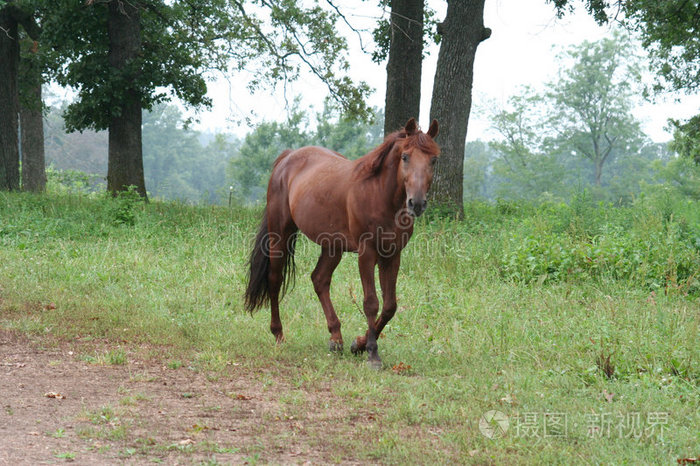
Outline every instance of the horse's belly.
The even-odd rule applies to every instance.
[[[314,242],[325,248],[337,251],[353,251],[357,249],[355,242],[349,235],[346,223],[334,216],[321,216],[310,218],[306,215],[301,214],[296,216],[293,215],[294,220],[300,231]]]

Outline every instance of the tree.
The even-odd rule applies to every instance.
[[[255,130],[246,136],[242,145],[238,156],[231,161],[230,172],[236,196],[245,202],[253,202],[264,199],[264,196],[272,167],[275,160],[284,149],[296,148],[311,144],[311,139],[304,130],[307,115],[295,109],[285,123],[265,122],[257,126]]]
[[[479,140],[466,143],[465,148],[464,175],[463,190],[465,198],[470,199],[485,198],[489,198],[488,186],[488,182],[490,167],[494,157],[491,149],[488,144]]]
[[[558,138],[562,143],[574,149],[578,155],[587,159],[593,164],[595,185],[600,186],[604,167],[616,150],[634,146],[640,146],[641,132],[639,124],[630,112],[632,105],[632,83],[639,80],[639,72],[636,62],[632,59],[631,44],[617,33],[614,38],[591,42],[586,41],[569,49],[561,59],[574,61],[572,65],[561,72],[558,83],[553,83],[552,97],[555,108],[552,125],[557,128]]]
[[[700,165],[700,115],[696,115],[685,122],[678,120],[670,120],[670,126],[674,129],[673,140],[671,144],[672,149],[681,155],[695,161],[696,164]]]
[[[438,26],[441,42],[433,88],[430,115],[430,119],[437,119],[440,123],[440,133],[437,141],[441,147],[441,155],[435,169],[435,173],[431,195],[432,201],[440,205],[447,213],[459,217],[463,217],[463,161],[468,122],[471,106],[471,95],[474,61],[478,45],[490,36],[491,30],[484,27],[483,20],[484,0],[449,0],[445,21]]]
[[[19,74],[22,85],[19,90],[20,100],[20,129],[22,169],[21,174],[23,190],[33,192],[44,192],[46,185],[45,156],[43,122],[43,109],[41,68],[36,56],[38,42],[25,39],[21,43],[22,50],[19,69]]]
[[[356,85],[342,72],[348,65],[343,55],[347,43],[337,33],[334,27],[336,15],[315,5],[307,8],[287,0],[272,0],[258,3],[230,0],[120,0],[76,2],[68,0],[50,2],[42,0],[43,25],[50,34],[51,51],[47,56],[51,74],[60,84],[78,89],[78,99],[69,106],[66,113],[66,125],[71,130],[110,129],[108,188],[114,193],[133,183],[144,196],[140,111],[175,97],[193,107],[209,105],[203,72],[213,69],[228,70],[231,61],[234,69],[256,71],[250,87],[290,81],[297,77],[302,66],[307,67],[327,86],[332,96],[351,112],[361,117],[368,116],[364,98],[369,89],[364,82]],[[261,20],[250,8],[268,19]]]
[[[315,132],[312,136],[312,144],[329,148],[342,154],[349,159],[355,159],[365,154],[383,141],[383,127],[384,115],[382,111],[374,109],[373,123],[368,125],[356,122],[350,117],[342,113],[340,109],[331,102],[327,101],[324,105],[324,109],[322,113],[316,115],[317,125]]]
[[[67,132],[63,116],[68,103],[64,103],[48,106],[44,121],[45,151],[46,165],[58,170],[76,170],[93,175],[99,175],[106,180],[107,166],[107,157],[108,135],[106,131],[85,130],[81,132]]]
[[[492,126],[502,138],[489,144],[498,155],[493,165],[494,175],[499,182],[496,192],[498,197],[535,200],[545,193],[562,197],[566,195],[565,171],[560,161],[561,153],[553,149],[551,142],[553,131],[547,127],[547,114],[553,110],[543,96],[537,94],[529,88],[525,88],[520,95],[512,96],[508,101],[508,107],[495,112],[491,118]]]
[[[424,0],[392,0],[390,17],[388,25],[390,39],[389,56],[387,67],[387,80],[385,106],[384,134],[386,135],[402,127],[411,118],[419,118],[423,42],[423,28]]]
[[[582,0],[588,10],[600,24],[618,20],[627,28],[636,31],[641,38],[643,47],[649,52],[651,68],[656,72],[656,81],[653,90],[657,92],[664,90],[682,91],[687,93],[696,92],[700,87],[700,2],[693,0]],[[686,121],[671,120],[671,125],[676,128],[675,143],[681,154],[690,157],[700,164],[700,140],[698,126],[700,122],[700,114]],[[573,0],[547,0],[555,5],[557,12],[562,15],[571,10],[577,2]]]
[[[36,40],[39,36],[41,31],[35,20],[32,9],[23,2],[12,0],[0,0],[0,110],[0,165],[0,189],[7,190],[18,190],[20,186],[19,164],[18,129],[19,95],[18,90],[18,78],[20,53],[19,40],[20,24],[30,37]]]
[[[143,123],[144,172],[150,195],[168,199],[177,199],[192,202],[220,203],[224,200],[222,195],[226,184],[226,167],[228,162],[237,152],[237,140],[223,134],[217,134],[207,145],[200,133],[189,128],[183,118],[182,113],[175,105],[157,104],[148,112],[144,112]]]
[[[365,154],[382,141],[382,124],[381,113],[377,111],[372,119],[376,123],[370,124],[356,122],[327,102],[323,112],[317,116],[318,123],[315,130],[309,129],[309,117],[295,105],[291,114],[285,122],[266,122],[258,125],[254,131],[246,136],[237,156],[231,159],[228,172],[237,198],[244,202],[256,202],[264,200],[266,190],[273,163],[284,149],[294,149],[307,145],[318,145],[327,147],[351,159]]]

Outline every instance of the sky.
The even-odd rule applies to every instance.
[[[501,106],[525,84],[539,90],[556,77],[558,68],[555,58],[558,52],[571,45],[578,44],[585,40],[593,41],[611,35],[610,27],[597,25],[585,11],[579,10],[561,19],[557,19],[552,5],[542,0],[485,0],[484,25],[492,29],[492,36],[478,47],[474,68],[473,103],[467,140],[490,140],[496,136],[490,129],[488,117],[494,106]],[[214,103],[213,110],[196,114],[200,121],[195,127],[201,130],[232,132],[240,136],[251,130],[251,125],[264,120],[283,120],[286,114],[284,95],[281,90],[258,92],[251,96],[245,86],[246,76],[225,77],[215,74],[209,85],[209,95]],[[654,103],[646,102],[634,109],[634,114],[642,123],[643,130],[656,142],[668,141],[672,136],[665,129],[668,118],[688,118],[700,110],[700,96],[691,96],[660,96]],[[349,46],[350,76],[357,80],[365,80],[375,91],[367,101],[372,106],[383,107],[386,75],[385,64],[374,64],[368,54],[362,52],[357,35],[341,26],[341,30],[348,38]],[[309,74],[305,74],[287,89],[287,97],[301,94],[301,108],[320,113],[327,92],[325,86]],[[348,19],[357,29],[371,30],[383,11],[371,7],[372,2],[339,0]],[[433,80],[439,47],[433,45],[427,50],[428,55],[423,62],[420,125],[427,129]],[[427,3],[438,11],[437,18],[444,18],[447,2],[431,0]],[[371,36],[366,32],[363,41],[366,49],[372,49]]]

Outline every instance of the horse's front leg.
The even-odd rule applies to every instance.
[[[400,265],[400,254],[396,254],[395,256],[379,258],[379,277],[382,294],[382,311],[380,316],[375,325],[375,336],[378,338],[386,324],[392,319],[397,309],[396,287],[398,273]],[[365,350],[367,341],[369,335],[369,331],[363,336],[357,337],[352,344],[351,351],[356,354]]]
[[[375,287],[374,272],[377,262],[377,252],[372,248],[365,248],[359,256],[359,269],[364,295],[364,300],[363,305],[368,325],[365,348],[368,353],[368,364],[375,369],[381,369],[382,365],[381,360],[378,354],[376,321],[379,305]],[[353,342],[353,352],[357,352],[356,348],[358,341]]]

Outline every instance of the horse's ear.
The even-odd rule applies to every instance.
[[[406,124],[404,128],[405,133],[410,136],[414,134],[417,130],[417,124],[415,118],[411,118]]]
[[[438,122],[436,119],[433,119],[431,124],[427,133],[430,137],[434,139],[438,134],[439,131]]]

